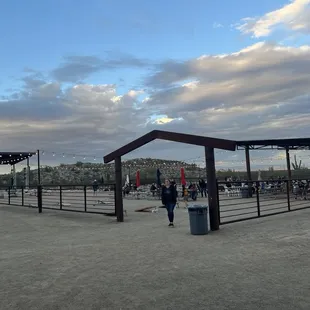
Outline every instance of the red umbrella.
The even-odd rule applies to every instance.
[[[141,185],[140,182],[140,170],[137,170],[136,175],[136,184],[137,188]]]
[[[182,167],[180,172],[181,174],[181,184],[185,186],[186,184],[185,175],[185,171],[183,167]]]

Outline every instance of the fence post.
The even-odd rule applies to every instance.
[[[42,213],[42,185],[38,185],[37,188],[37,197],[38,209],[39,213]]]
[[[10,206],[11,202],[11,189],[9,186],[8,191],[8,203]]]
[[[24,206],[24,188],[22,185],[22,206]]]
[[[257,212],[259,218],[261,216],[260,209],[260,201],[259,192],[260,184],[257,180],[256,185],[256,191],[257,207]]]
[[[117,200],[116,195],[116,184],[113,184],[114,198],[114,209],[116,215],[116,198]]]
[[[218,209],[219,222],[221,226],[220,208],[220,204],[219,193],[218,181],[216,179],[216,187],[217,195]]]
[[[84,185],[84,211],[87,212],[87,186]]]
[[[290,200],[290,187],[291,187],[289,183],[290,181],[291,180],[287,180],[286,183],[287,193],[287,197],[288,211],[291,211]]]
[[[63,206],[62,199],[62,187],[60,184],[59,188],[60,192],[60,198],[59,196],[60,200],[60,209],[61,211]]]

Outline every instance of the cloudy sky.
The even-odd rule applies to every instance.
[[[309,137],[310,103],[309,99],[310,87],[310,0],[213,1],[197,0],[159,0],[155,1],[133,0],[91,0],[87,1],[59,0],[2,0],[0,6],[0,31],[1,39],[0,62],[0,144],[3,151],[45,150],[41,164],[52,164],[80,160],[102,162],[102,156],[153,129],[168,130],[236,140],[247,139],[295,137]],[[131,154],[126,158],[145,157],[175,159],[202,162],[202,148],[172,143],[155,142]],[[283,153],[274,152],[253,153],[253,166],[284,166]],[[241,168],[244,164],[244,153],[219,153],[217,154],[218,168]],[[306,163],[310,154],[299,151],[298,155]]]

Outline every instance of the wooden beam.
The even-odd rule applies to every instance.
[[[121,157],[117,157],[116,159],[115,157],[115,212],[117,217],[117,221],[119,222],[123,222],[124,220],[123,204],[122,187],[122,172]]]
[[[220,221],[219,212],[219,208],[217,188],[216,179],[215,163],[214,152],[214,148],[206,147],[205,148],[205,155],[206,163],[207,177],[208,199],[209,207],[210,223],[210,227],[212,231],[219,230]]]
[[[236,141],[238,147],[239,146],[244,146],[248,145],[255,146],[263,145],[270,146],[282,147],[284,148],[288,146],[290,147],[297,146],[310,146],[310,138],[291,138],[287,139],[276,139],[256,140]]]
[[[224,150],[235,151],[236,147],[236,141],[214,138],[208,137],[188,134],[172,132],[164,131],[158,131],[157,134],[157,139],[161,139],[163,140],[177,142],[194,145],[222,149]]]
[[[136,149],[137,149],[150,142],[156,139],[157,137],[157,132],[158,131],[154,130],[129,143],[107,155],[102,159],[104,159],[104,163],[108,163],[114,160],[118,157],[121,157],[131,152]]]
[[[248,181],[252,181],[251,168],[250,157],[249,146],[246,146],[245,149],[245,155],[246,163],[247,179]]]
[[[154,130],[143,136],[108,154],[104,156],[104,163],[108,163],[112,161],[117,157],[121,157],[128,153],[132,152],[134,150],[139,148],[156,139],[158,139],[188,144],[200,146],[216,148],[231,151],[235,151],[236,147],[236,142],[231,140],[220,139],[194,135],[173,132]]]

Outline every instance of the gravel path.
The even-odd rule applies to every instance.
[[[165,211],[161,208],[159,213],[138,213],[132,212],[139,202],[124,202],[129,213],[125,223],[116,223],[114,219],[100,215],[80,214],[45,210],[40,216],[35,209],[7,206],[0,206],[0,310],[7,310],[23,309],[28,310],[70,309],[74,310],[109,309],[157,309],[192,309],[199,310],[244,309],[285,310],[310,309],[310,210],[304,210],[262,219],[222,226],[220,231],[204,236],[193,236],[189,234],[187,211],[181,208],[176,211],[176,228],[168,228]]]

